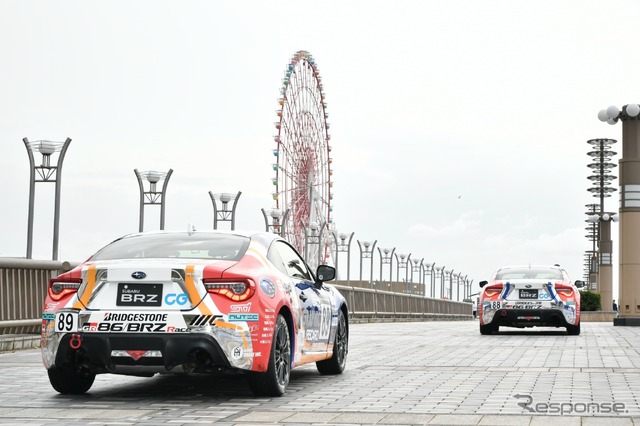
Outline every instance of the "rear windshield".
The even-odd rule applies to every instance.
[[[522,279],[545,279],[562,280],[563,276],[562,271],[556,268],[510,268],[508,269],[503,269],[498,271],[495,278],[497,280]]]
[[[111,243],[96,253],[90,260],[97,260],[167,258],[200,259],[220,259],[237,261],[244,255],[250,242],[250,238],[237,235],[216,234],[180,233],[172,233],[170,234],[145,234],[122,238]]]

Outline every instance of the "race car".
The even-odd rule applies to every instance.
[[[482,280],[479,284],[482,289],[479,296],[479,305],[480,333],[486,335],[498,332],[500,326],[523,328],[536,326],[565,327],[569,335],[580,335],[580,294],[578,288],[585,284],[581,281],[572,283],[566,271],[557,265],[551,266],[530,266],[513,266],[500,268],[488,282]]]
[[[281,396],[288,386],[291,368],[314,362],[320,374],[341,374],[345,368],[348,349],[349,323],[347,303],[336,288],[325,283],[335,278],[335,268],[320,264],[314,274],[294,247],[275,234],[210,231],[170,232],[161,231],[127,235],[110,243],[74,269],[50,280],[42,317],[41,352],[52,388],[63,394],[82,394],[90,389],[97,374],[109,373],[152,377],[156,373],[242,373],[247,376],[251,390],[258,395]]]

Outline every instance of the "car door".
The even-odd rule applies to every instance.
[[[303,341],[301,347],[302,355],[327,351],[331,327],[332,312],[331,299],[328,291],[323,288],[318,289],[315,285],[315,278],[308,266],[294,248],[283,241],[275,241],[273,247],[277,252],[289,277],[293,280],[296,294],[300,302],[301,308],[301,326]]]

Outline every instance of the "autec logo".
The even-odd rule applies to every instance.
[[[145,273],[141,271],[136,271],[131,274],[132,278],[137,279],[142,279],[146,278],[146,273]]]

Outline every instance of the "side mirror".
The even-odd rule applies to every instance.
[[[577,288],[581,288],[585,287],[586,283],[584,281],[580,280],[576,280],[574,283],[574,284]]]
[[[488,281],[484,280],[485,281],[480,281],[479,284],[480,288],[481,288],[488,284]]]
[[[317,281],[320,283],[327,281],[330,281],[334,279],[336,274],[336,270],[334,267],[327,265],[319,265],[316,272]]]

